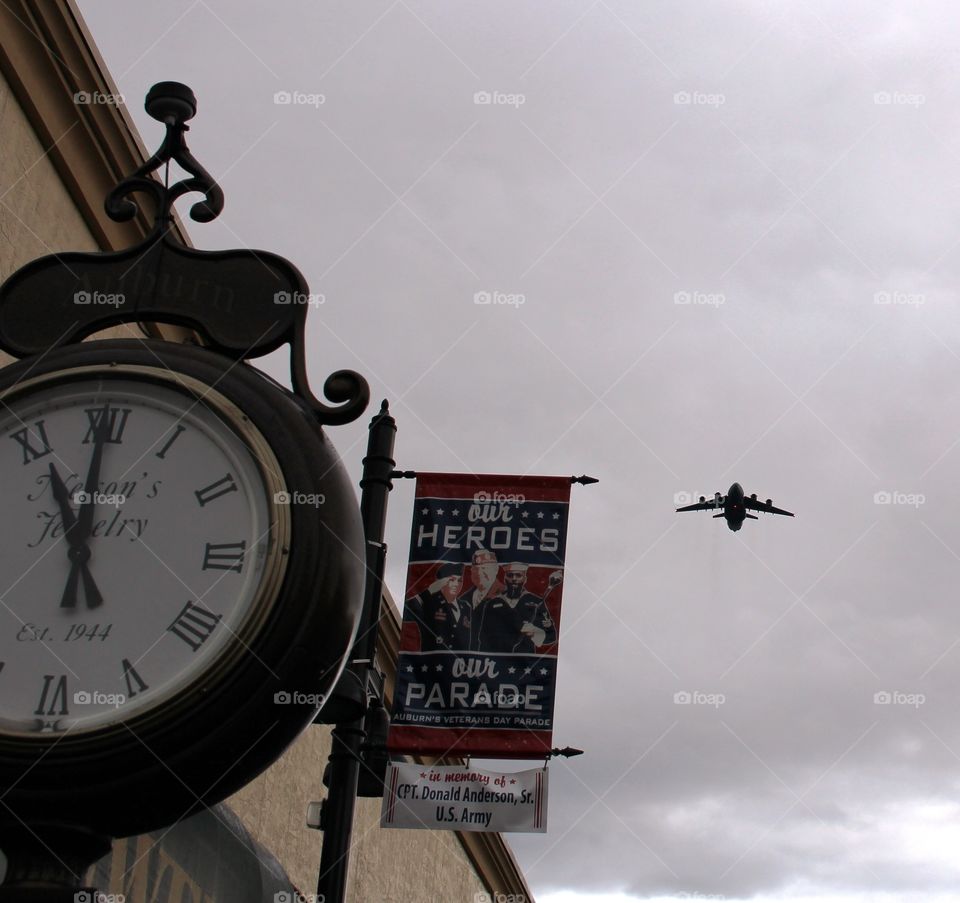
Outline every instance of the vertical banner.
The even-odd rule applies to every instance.
[[[390,751],[537,759],[551,749],[560,613],[570,488],[570,478],[420,473],[417,480],[402,634],[388,747]]]

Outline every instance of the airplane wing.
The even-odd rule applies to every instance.
[[[720,497],[719,500],[716,498],[708,500],[704,500],[698,503],[682,507],[676,509],[676,512],[680,512],[704,510],[716,510],[723,507],[725,501],[725,497]]]
[[[792,513],[748,496],[744,498],[744,505],[747,509],[766,513],[790,516],[796,516]]]

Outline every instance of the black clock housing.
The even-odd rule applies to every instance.
[[[354,639],[363,599],[364,571],[363,533],[356,496],[338,456],[306,403],[250,366],[204,348],[151,340],[105,340],[65,346],[0,370],[0,393],[38,376],[55,376],[68,384],[81,371],[104,379],[130,378],[131,368],[158,369],[213,388],[235,405],[267,441],[279,465],[286,492],[324,496],[323,506],[290,505],[290,536],[282,578],[256,635],[241,649],[231,648],[228,666],[210,668],[179,694],[129,719],[94,730],[16,736],[0,731],[0,782],[4,806],[0,814],[0,828],[19,829],[21,824],[74,827],[108,836],[126,836],[160,828],[227,797],[268,767],[313,719],[320,705],[311,702],[275,704],[278,692],[318,698],[332,691]]]

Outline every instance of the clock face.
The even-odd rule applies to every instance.
[[[229,400],[201,382],[157,368],[84,368],[25,381],[0,398],[0,492],[5,508],[0,527],[0,731],[32,735],[95,730],[144,714],[241,656],[251,635],[262,623],[283,573],[289,519],[279,467],[264,439]]]

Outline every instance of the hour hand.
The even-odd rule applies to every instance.
[[[50,463],[49,468],[51,488],[59,508],[65,531],[68,540],[75,524],[76,519],[70,504],[68,491],[57,470],[55,464]]]
[[[90,557],[85,538],[80,535],[77,529],[77,519],[70,505],[68,491],[53,462],[49,466],[51,486],[52,491],[59,508],[68,544],[68,556],[71,562],[71,567],[61,600],[61,607],[76,607],[78,582],[82,580],[86,602],[89,608],[97,607],[104,601],[87,564]]]

